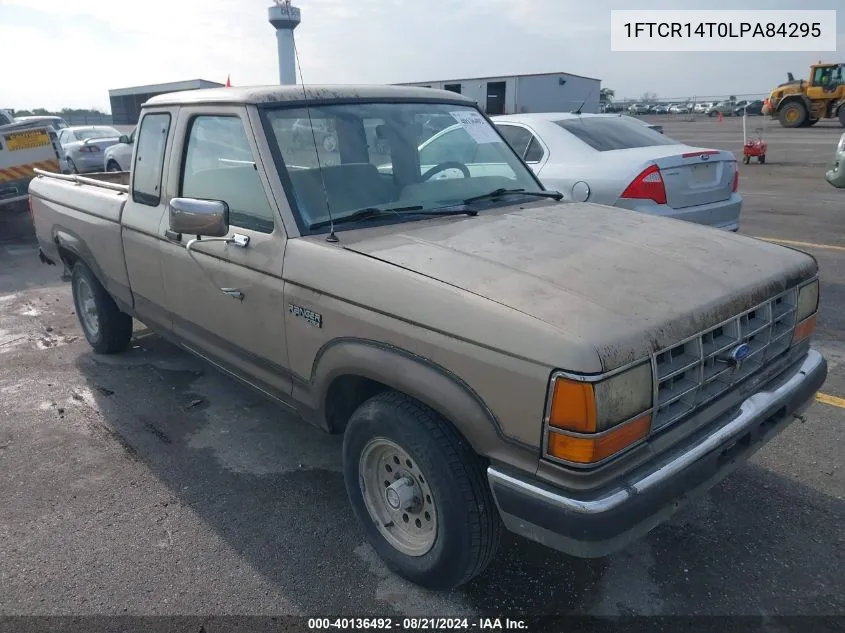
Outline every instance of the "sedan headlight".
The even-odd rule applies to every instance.
[[[819,281],[816,279],[799,287],[796,311],[796,325],[793,336],[793,344],[803,341],[811,336],[816,326],[816,314],[818,309],[819,299]]]
[[[653,393],[652,371],[650,362],[645,362],[598,382],[589,382],[557,373],[552,376],[546,420],[547,427],[546,452],[548,456],[571,463],[588,464],[601,461],[623,450],[647,436],[650,430]]]

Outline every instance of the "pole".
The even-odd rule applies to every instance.
[[[747,141],[747,107],[743,107],[743,144],[744,146]]]

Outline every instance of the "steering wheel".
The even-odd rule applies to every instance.
[[[421,181],[426,181],[435,175],[447,169],[458,169],[462,174],[464,178],[470,178],[471,176],[469,170],[465,164],[455,161],[447,161],[438,164],[426,171],[421,177]]]

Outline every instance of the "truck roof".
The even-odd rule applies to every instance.
[[[256,105],[278,103],[315,103],[361,99],[434,101],[472,104],[474,100],[450,91],[419,87],[383,85],[282,85],[237,87],[188,90],[155,96],[144,102],[144,107],[167,105],[216,104],[243,104]]]

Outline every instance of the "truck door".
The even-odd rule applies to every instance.
[[[126,301],[132,303],[139,318],[151,326],[168,331],[173,327],[165,306],[164,282],[160,252],[162,226],[167,220],[167,206],[163,191],[163,176],[172,139],[171,131],[175,111],[162,110],[158,111],[145,111],[139,125],[130,186],[130,195],[124,207],[121,219],[122,241],[130,289],[125,289]]]
[[[282,269],[286,236],[276,212],[246,112],[243,108],[222,106],[213,110],[207,107],[181,109],[168,177],[168,196],[225,201],[230,208],[230,236],[237,235],[241,245],[199,240],[189,253],[184,246],[194,235],[177,235],[166,229],[162,249],[167,305],[173,317],[174,332],[194,351],[226,370],[246,378],[254,385],[284,401],[289,397],[292,389],[284,330]]]

